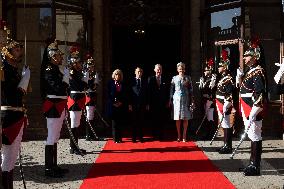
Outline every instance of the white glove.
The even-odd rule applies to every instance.
[[[96,71],[95,77],[94,75],[95,80],[94,78],[94,83],[98,85],[100,82],[101,81],[99,77],[99,75]]]
[[[199,85],[199,89],[202,89],[204,86],[204,78],[202,77],[200,77]]]
[[[82,81],[86,82],[87,83],[88,83],[89,77],[89,72],[87,71],[83,73],[84,75],[82,79]]]
[[[244,74],[241,70],[240,68],[237,69],[236,82],[236,87],[239,87],[240,81],[240,80]]]
[[[212,74],[212,76],[209,86],[209,88],[213,89],[215,87],[216,81],[216,76],[217,78],[216,74]]]
[[[210,109],[210,108],[213,103],[213,101],[207,100],[206,104],[206,108],[209,109]]]
[[[225,114],[231,106],[233,104],[230,102],[225,100],[224,102],[223,109],[223,114]]]
[[[275,63],[275,65],[280,67],[275,76],[274,75],[274,80],[276,83],[277,85],[279,83],[284,73],[284,63],[280,64],[279,63]]]
[[[18,85],[18,88],[20,88],[24,90],[26,92],[27,90],[30,78],[30,70],[28,66],[26,67],[25,65],[22,70],[22,76],[21,80]]]
[[[65,67],[63,71],[63,77],[62,81],[68,84],[69,85],[70,76],[70,72],[68,68]]]
[[[259,112],[261,112],[263,108],[255,106],[253,106],[249,116],[249,120],[251,121],[255,121],[256,120],[256,116],[257,116]]]

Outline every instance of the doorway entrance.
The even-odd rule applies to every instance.
[[[176,64],[180,61],[181,53],[181,27],[177,25],[172,26],[170,25],[152,25],[143,28],[137,29],[127,26],[114,26],[112,32],[112,49],[113,59],[112,70],[118,68],[122,70],[124,74],[125,79],[130,79],[128,78],[134,77],[134,69],[139,65],[144,71],[144,76],[148,77],[154,74],[153,68],[155,64],[161,64],[163,67],[163,74],[169,78],[176,74]]]

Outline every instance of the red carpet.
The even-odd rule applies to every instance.
[[[96,162],[90,170],[88,175],[79,189],[176,189],[188,189],[192,188],[203,189],[230,189],[235,188],[225,176],[215,167],[212,164],[201,150],[192,142],[182,143],[184,142],[158,142],[132,143],[128,141],[118,144],[108,141],[103,151],[98,158]]]

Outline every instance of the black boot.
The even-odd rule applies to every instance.
[[[8,177],[8,179],[9,189],[13,189],[13,168],[10,172],[9,170]]]
[[[232,153],[232,128],[224,128],[224,146],[219,150],[219,154],[228,154]]]
[[[255,141],[251,143],[251,161],[249,165],[244,169],[244,175],[247,176],[259,176],[260,174],[260,164],[261,160],[262,146],[262,141]]]
[[[71,131],[75,141],[74,141],[73,140],[71,136],[70,137],[70,152],[71,154],[82,155],[82,154],[84,155],[86,154],[86,150],[82,149],[78,149],[76,145],[77,144],[78,146],[78,141],[77,128],[71,128]],[[75,144],[74,142],[75,142],[77,143]]]
[[[54,168],[53,160],[54,146],[52,145],[46,145],[45,148],[45,176],[57,178],[62,178],[63,176],[64,175],[55,169]]]
[[[52,146],[54,147],[53,152],[53,164],[54,170],[60,173],[61,174],[65,174],[69,172],[69,171],[68,169],[64,169],[58,166],[57,161],[57,143],[56,143]]]
[[[9,189],[9,182],[10,184],[9,177],[9,172],[7,171],[3,171],[2,174],[2,183],[3,189]]]

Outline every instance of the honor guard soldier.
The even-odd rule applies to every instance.
[[[67,103],[67,91],[69,80],[69,71],[65,68],[63,73],[61,73],[59,67],[62,63],[63,57],[62,58],[63,53],[59,50],[56,42],[52,42],[47,48],[47,57],[43,57],[42,69],[43,69],[41,77],[43,79],[42,94],[45,94],[45,99],[43,105],[43,111],[47,121],[47,125],[48,133],[46,141],[45,152],[45,175],[52,177],[61,177],[69,170],[58,167],[57,162],[57,143],[60,137],[60,133],[65,116],[66,112],[65,110]]]
[[[85,61],[84,65],[85,71],[89,72],[88,88],[86,92],[86,104],[85,102],[86,108],[86,114],[87,112],[86,118],[90,124],[86,126],[86,136],[85,136],[87,141],[95,140],[99,140],[100,139],[96,138],[98,136],[93,136],[90,126],[94,128],[95,124],[95,114],[94,116],[96,106],[97,96],[97,88],[99,84],[100,80],[99,81],[99,76],[95,69],[95,62],[92,56],[88,53],[85,57],[86,60]]]
[[[219,153],[222,154],[227,154],[232,153],[232,127],[230,123],[230,115],[232,111],[233,107],[232,97],[233,85],[233,81],[232,77],[229,72],[228,67],[230,63],[227,50],[222,50],[220,61],[218,67],[218,71],[221,75],[221,77],[217,85],[216,98],[216,105],[218,113],[219,120],[222,127],[224,131],[224,146],[219,149]]]
[[[19,152],[22,139],[24,126],[27,124],[26,110],[23,103],[23,97],[27,92],[27,88],[29,83],[30,75],[30,69],[25,65],[22,70],[22,74],[19,74],[17,67],[22,60],[24,56],[24,51],[23,46],[19,43],[11,39],[10,38],[4,47],[3,47],[1,52],[3,57],[3,69],[4,79],[1,83],[1,113],[2,135],[2,160],[1,164],[2,174],[2,183],[4,189],[13,189],[13,171],[17,157]]]
[[[83,75],[83,69],[82,62],[79,56],[79,51],[78,47],[74,46],[70,48],[70,54],[68,58],[68,62],[70,69],[70,79],[69,84],[70,84],[69,88],[70,92],[67,103],[70,116],[71,124],[71,130],[72,134],[70,137],[70,153],[73,154],[79,155],[86,154],[86,150],[77,148],[78,144],[78,128],[80,125],[80,123],[82,115],[82,111],[85,107],[85,103],[86,99],[85,92],[84,90],[87,88],[87,84],[89,77],[89,73],[87,72],[86,71]]]
[[[213,116],[214,112],[214,105],[213,103],[215,99],[216,83],[216,74],[213,74],[214,61],[212,57],[206,62],[206,66],[204,69],[204,77],[200,77],[199,89],[201,90],[204,107],[205,112],[208,123],[208,125],[206,125],[206,129],[207,133],[205,133],[204,138],[205,139],[211,139],[214,134],[215,129],[214,118]]]
[[[245,176],[251,176],[260,175],[260,165],[262,149],[262,138],[261,134],[263,114],[262,115],[264,101],[266,92],[266,84],[265,71],[258,63],[260,56],[259,39],[255,38],[250,43],[249,48],[244,54],[244,61],[246,66],[248,66],[248,71],[243,75],[240,69],[238,69],[237,80],[242,77],[242,82],[240,86],[240,99],[242,115],[244,123],[248,136],[251,141],[251,151],[250,164],[243,170]]]

